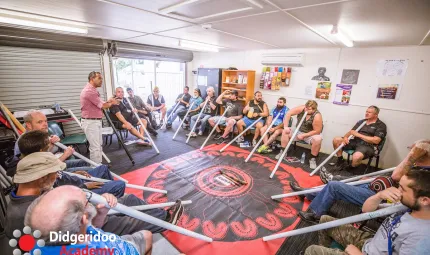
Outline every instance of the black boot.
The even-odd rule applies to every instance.
[[[299,217],[304,220],[311,223],[315,223],[318,224],[320,219],[321,218],[314,213],[312,212],[306,212],[300,211],[298,214]]]
[[[338,157],[337,161],[333,169],[335,171],[342,171],[348,167],[348,163],[342,158],[344,157]]]

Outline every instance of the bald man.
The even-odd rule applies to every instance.
[[[86,199],[86,193],[76,187],[67,185],[52,190],[36,199],[28,208],[24,220],[25,225],[41,232],[41,238],[46,242],[50,242],[50,232],[63,233],[68,232],[69,236],[76,235],[84,236],[87,235],[93,236],[99,233],[103,237],[99,240],[95,239],[88,241],[78,239],[76,244],[60,245],[49,245],[39,248],[43,254],[60,254],[64,247],[66,250],[73,249],[74,251],[81,250],[101,249],[105,248],[113,250],[118,254],[146,254],[150,255],[152,251],[152,236],[151,232],[145,230],[139,231],[130,235],[118,236],[114,234],[102,231],[101,228],[106,220],[109,209],[102,204],[94,206]],[[103,194],[110,207],[115,207],[117,203],[117,199],[113,196],[109,194]],[[106,234],[110,238],[103,238]],[[107,239],[109,241],[102,241]],[[115,241],[110,240],[115,239]]]

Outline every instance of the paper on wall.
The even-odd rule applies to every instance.
[[[405,76],[407,70],[408,64],[408,60],[402,59],[394,59],[390,60],[382,60],[378,61],[377,68],[377,75],[378,77],[391,76]]]
[[[379,84],[378,87],[377,94],[377,98],[384,99],[389,99],[393,100],[398,99],[399,95],[400,87],[401,89],[401,84]]]
[[[203,76],[199,75],[198,78],[197,84],[200,86],[207,86],[207,76]]]
[[[352,88],[354,86],[350,85],[338,84],[336,86],[335,97],[333,102],[334,104],[345,105],[349,105]]]

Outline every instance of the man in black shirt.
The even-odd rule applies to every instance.
[[[159,134],[154,130],[157,128],[157,124],[151,113],[151,111],[147,105],[143,102],[142,98],[136,95],[134,95],[134,92],[132,88],[128,87],[126,90],[129,96],[129,99],[132,104],[137,110],[138,116],[147,120],[147,124],[148,123],[146,127],[148,132],[149,132],[153,135],[156,136]]]
[[[371,106],[366,109],[365,118],[357,122],[353,128],[342,137],[334,137],[333,144],[334,149],[338,148],[343,143],[347,144],[343,148],[343,150],[353,150],[355,151],[352,156],[352,161],[351,165],[353,168],[359,166],[362,160],[374,156],[376,146],[381,143],[386,136],[387,132],[387,127],[378,117],[380,109],[376,106]],[[334,170],[342,170],[349,166],[348,165],[343,158],[342,153],[341,149],[337,154],[338,159]],[[357,132],[356,130],[365,120],[366,124]],[[348,141],[350,135],[354,135],[354,138]]]
[[[184,89],[183,93],[182,93],[178,95],[174,105],[167,111],[167,116],[169,117],[167,120],[166,128],[171,128],[173,123],[177,117],[179,112],[184,111],[187,107],[187,103],[189,103],[191,96],[189,93],[189,87],[185,85]]]
[[[111,113],[115,115],[122,124],[122,128],[124,128],[131,132],[134,135],[140,139],[137,143],[143,145],[151,146],[150,142],[144,137],[144,129],[141,125],[139,131],[136,130],[135,126],[140,125],[139,121],[134,114],[132,108],[128,103],[126,99],[124,99],[124,91],[121,86],[115,89],[115,97],[121,101],[118,105],[113,105],[110,109]],[[142,124],[146,127],[147,125],[147,121],[141,117]]]

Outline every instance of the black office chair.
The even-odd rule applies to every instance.
[[[366,168],[364,174],[367,172],[370,166],[373,159],[374,158],[376,159],[375,170],[377,170],[379,166],[379,162],[380,154],[384,146],[386,141],[386,137],[384,137],[379,144],[374,146],[375,152],[373,156],[368,159],[367,167]],[[348,156],[347,158],[347,162],[350,163],[350,156],[352,156],[355,151],[356,150],[344,150],[345,154],[346,152]]]

